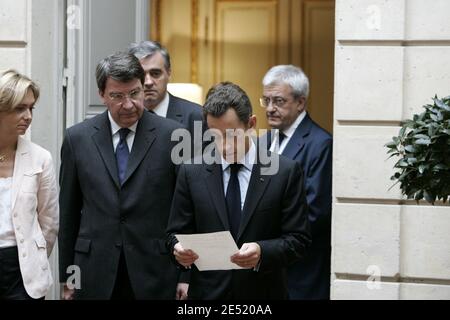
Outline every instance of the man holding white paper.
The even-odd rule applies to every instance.
[[[270,158],[278,165],[276,170],[269,175],[264,173],[269,164],[263,163],[257,148],[250,135],[256,124],[256,118],[252,113],[251,103],[245,92],[236,85],[228,82],[218,84],[209,90],[204,108],[204,115],[210,128],[214,133],[218,162],[211,164],[204,163],[182,165],[179,173],[167,230],[169,248],[179,266],[191,270],[190,284],[188,294],[188,299],[287,299],[286,267],[303,257],[311,241],[303,181],[303,175],[298,163],[273,153]],[[183,248],[182,243],[190,237],[177,239],[177,235],[185,235],[213,233],[229,230],[239,250],[227,257],[231,263],[242,270],[230,270],[232,267],[219,265],[215,270],[204,269],[201,264],[207,257],[201,257],[191,248]],[[202,249],[217,242],[206,239]]]

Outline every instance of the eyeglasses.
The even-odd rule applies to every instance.
[[[267,97],[261,97],[260,100],[260,105],[265,108],[269,107],[270,103],[272,103],[272,105],[278,107],[276,108],[280,108],[284,106],[288,100],[284,98],[276,96],[271,98]]]
[[[142,90],[140,89],[136,89],[134,90],[133,90],[127,94],[121,93],[117,93],[113,92],[109,94],[110,99],[115,103],[117,104],[125,102],[125,101],[127,97],[134,101],[137,100],[140,96],[142,92]]]

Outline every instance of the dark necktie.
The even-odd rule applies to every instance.
[[[127,137],[130,131],[131,130],[127,128],[123,128],[119,130],[120,140],[118,146],[117,144],[116,153],[116,158],[118,170],[119,179],[121,186],[125,178],[125,174],[126,172],[129,155],[130,154],[127,142]]]
[[[231,233],[234,239],[237,240],[237,237],[241,220],[241,195],[238,174],[239,171],[243,165],[235,163],[230,165],[230,178],[228,184],[226,195],[226,200]]]
[[[283,132],[279,131],[279,147],[281,147],[281,145],[284,139],[287,137]]]

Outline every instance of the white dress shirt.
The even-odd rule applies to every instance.
[[[252,139],[251,142],[250,149],[242,159],[237,162],[244,165],[238,173],[238,177],[240,189],[241,197],[241,209],[242,211],[244,206],[252,171],[256,158],[256,148]],[[230,179],[231,171],[230,165],[222,156],[223,183],[225,196],[227,190],[228,184]]]
[[[295,122],[288,128],[287,129],[282,131],[285,135],[286,137],[282,142],[280,146],[278,142],[279,141],[279,137],[278,133],[274,138],[271,139],[273,140],[270,149],[271,152],[276,152],[274,153],[282,154],[287,145],[294,134],[296,130],[306,116],[306,111],[303,111],[297,118]]]
[[[167,116],[168,109],[169,105],[169,94],[167,91],[166,94],[164,98],[153,110],[156,114],[162,117],[166,118]]]
[[[8,178],[0,178],[0,248],[4,248],[13,247],[17,245],[16,240],[12,218],[11,210],[12,194],[11,195],[12,185],[12,177]]]
[[[119,126],[114,120],[109,112],[108,111],[108,115],[111,125],[111,132],[113,141],[114,153],[120,141],[120,136],[119,131],[122,127]],[[138,122],[135,123],[135,124],[128,128],[129,130],[130,128],[130,132],[127,137],[127,143],[130,154],[131,152],[134,141]]]

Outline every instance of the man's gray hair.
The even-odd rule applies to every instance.
[[[300,68],[293,65],[279,65],[271,68],[266,74],[263,79],[263,86],[269,86],[286,84],[290,86],[293,94],[295,98],[304,97],[307,99],[309,95],[309,82],[308,78],[305,74]]]
[[[140,60],[149,57],[153,56],[155,53],[159,52],[163,57],[165,61],[165,65],[166,71],[171,71],[171,65],[170,56],[166,48],[159,43],[155,41],[141,41],[143,42],[129,44],[128,52],[134,55]]]

